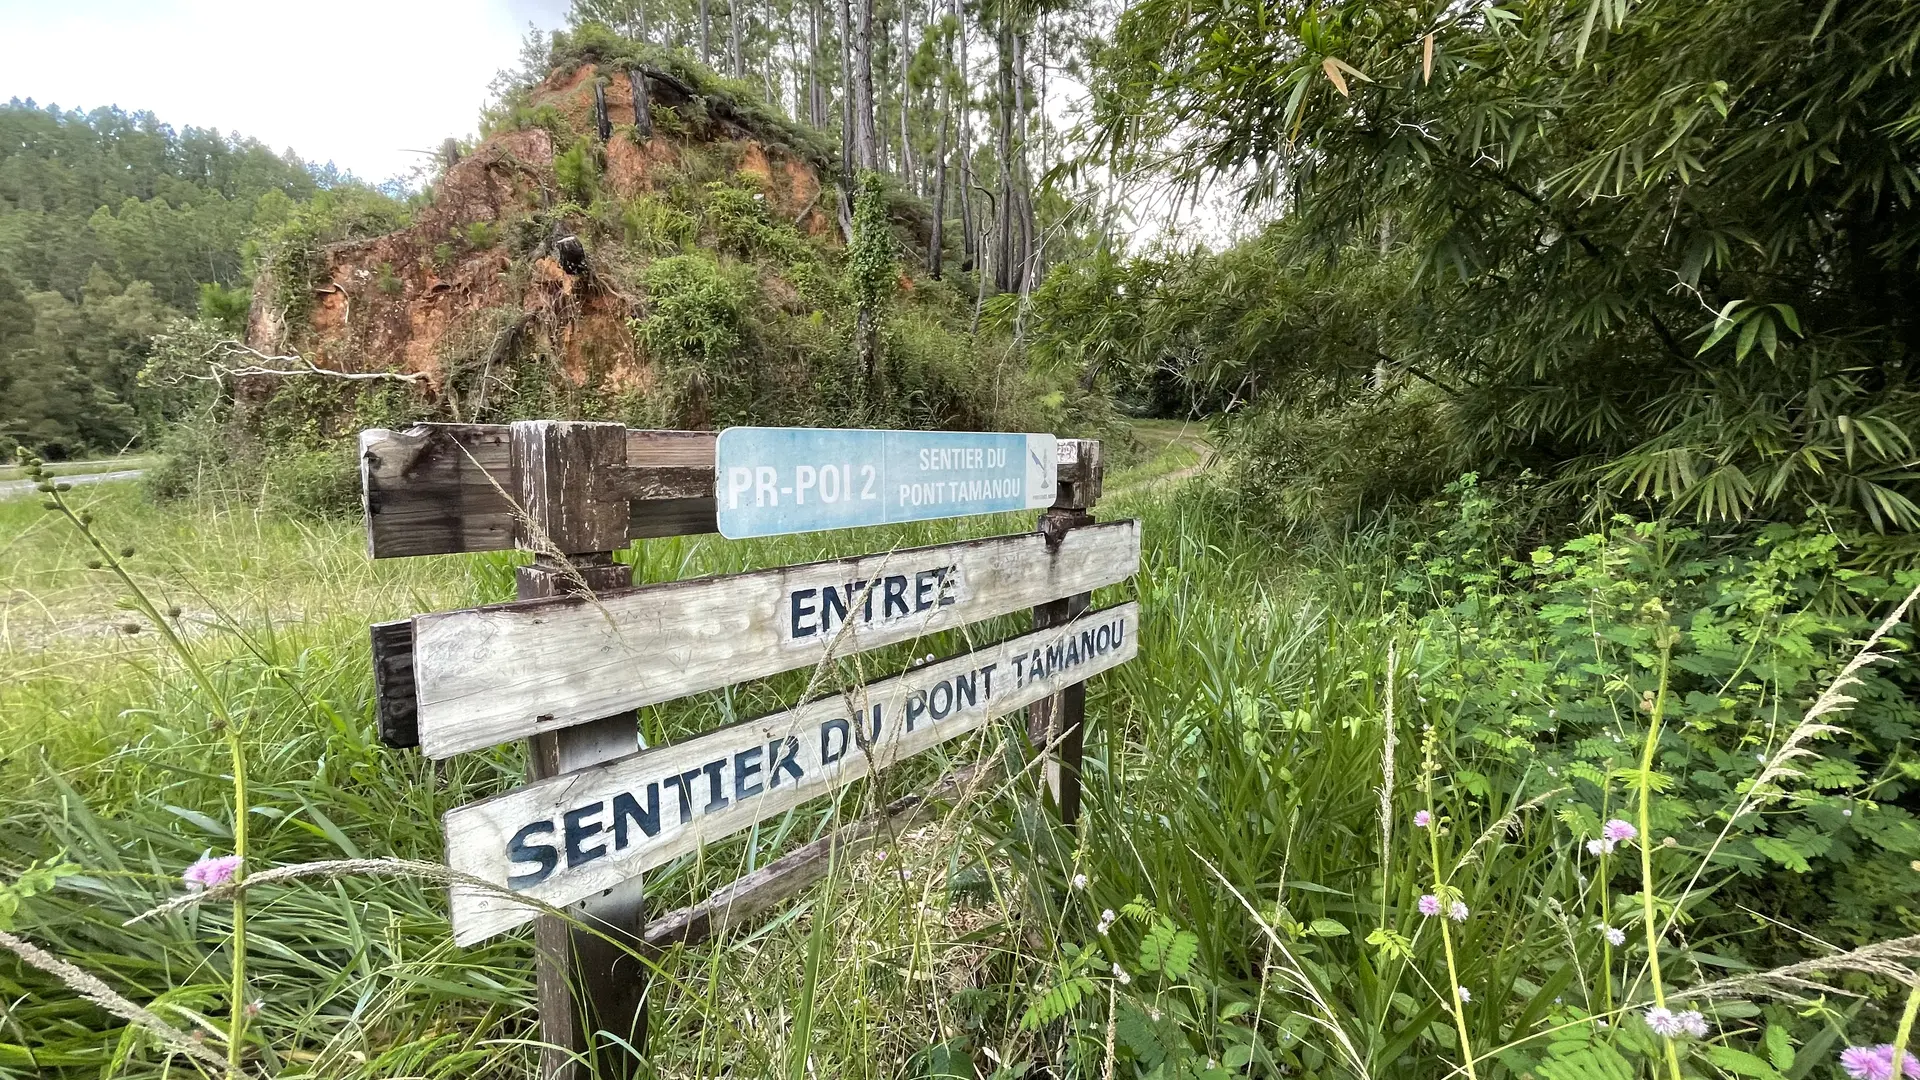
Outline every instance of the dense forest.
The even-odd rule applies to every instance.
[[[0,109],[0,442],[25,445],[58,457],[111,452],[154,438],[165,418],[158,402],[136,380],[152,339],[173,318],[192,313],[237,327],[245,313],[249,238],[283,220],[297,204],[342,178],[277,154],[255,141],[190,126],[177,131],[149,114],[106,109],[62,112],[15,99]]]

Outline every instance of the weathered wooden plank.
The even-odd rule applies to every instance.
[[[577,1080],[588,1075],[615,1080],[638,1076],[642,1065],[622,1044],[644,1048],[646,1039],[645,968],[629,953],[644,920],[643,882],[637,877],[601,894],[581,897],[575,914],[601,933],[591,933],[559,918],[542,916],[536,927],[536,989],[541,1024],[542,1076],[547,1080]],[[516,592],[521,600],[580,594],[593,595],[632,586],[632,566],[612,561],[609,549],[625,545],[626,507],[601,489],[610,471],[626,461],[627,431],[619,425],[529,420],[512,424],[514,488],[525,511],[515,517],[522,543],[541,552],[532,564],[516,568]],[[629,755],[639,748],[637,716],[629,710],[560,731],[542,733],[529,741],[529,778],[535,782]],[[600,1032],[613,1032],[621,1042],[611,1044]]]
[[[444,817],[449,867],[552,904],[566,904],[615,886],[656,866],[977,728],[994,716],[1005,714],[1133,658],[1137,651],[1139,607],[1132,601],[1085,617],[812,701],[786,711],[543,781],[451,811]],[[529,908],[491,891],[456,885],[451,891],[455,941],[468,945],[533,918]]]
[[[897,836],[932,816],[935,807],[979,790],[999,776],[999,759],[954,770],[924,793],[897,798],[879,812],[857,820],[768,863],[716,891],[705,900],[647,921],[641,936],[647,946],[660,950],[676,944],[695,945],[744,924],[825,877],[834,857],[847,858],[871,842]]]
[[[418,745],[417,706],[412,676],[412,622],[408,619],[373,624],[370,628],[374,672],[375,710],[379,736],[385,745],[395,748],[411,748]]]
[[[1028,730],[1030,742],[1044,755],[1041,774],[1064,825],[1075,824],[1080,808],[1080,776],[1083,763],[1086,689],[1083,682],[1064,687],[1058,695],[1030,706]],[[1100,443],[1092,440],[1075,440],[1074,460],[1059,465],[1056,502],[1039,519],[1039,531],[1053,541],[1092,523],[1091,509],[1101,493],[1104,469]],[[1080,617],[1089,607],[1090,594],[1082,593],[1035,607],[1035,629],[1067,623]]]
[[[370,555],[377,558],[510,549],[515,546],[514,492],[509,425],[419,424],[402,431],[372,429],[361,432],[362,479]],[[715,532],[712,470],[716,433],[628,429],[626,470],[609,477],[614,498],[631,497],[629,539]]]
[[[1125,521],[1077,529],[1057,544],[1031,533],[659,585],[593,598],[568,598],[415,616],[414,670],[422,751],[439,758],[641,707],[952,628],[1124,580],[1137,569],[1140,546],[1137,522]]]
[[[468,551],[498,550],[512,547],[510,429],[505,425],[418,424],[404,431],[374,429],[361,432],[360,453],[370,555],[377,558]]]

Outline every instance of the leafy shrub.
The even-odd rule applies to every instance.
[[[671,206],[655,195],[646,194],[628,201],[622,209],[620,218],[623,234],[628,244],[650,254],[665,254],[677,252],[692,243],[697,234],[697,224],[692,216]]]
[[[584,206],[592,203],[596,196],[598,185],[598,150],[591,139],[581,136],[566,150],[555,156],[554,169],[559,190],[566,199]]]
[[[703,254],[685,254],[660,259],[649,265],[643,275],[648,294],[647,316],[635,322],[635,331],[650,352],[663,357],[707,368],[727,365],[740,344],[745,295],[712,258]]]
[[[1289,526],[1308,526],[1332,532],[1397,503],[1410,506],[1435,495],[1450,477],[1452,415],[1444,400],[1432,394],[1411,393],[1364,398],[1344,407],[1326,410],[1272,404],[1249,411],[1219,427],[1221,444],[1234,471],[1234,488],[1251,504]]]
[[[465,242],[470,249],[477,251],[490,249],[500,242],[500,232],[497,223],[491,221],[477,220],[469,224],[465,232]]]
[[[1911,591],[1920,574],[1909,570],[1892,579],[1847,567],[1873,535],[1808,525],[1768,525],[1729,545],[1678,525],[1617,517],[1603,530],[1515,559],[1503,555],[1520,533],[1509,503],[1468,476],[1448,489],[1454,520],[1415,545],[1393,589],[1420,615],[1419,638],[1442,674],[1423,682],[1420,693],[1459,717],[1457,731],[1479,763],[1454,775],[1476,797],[1498,797],[1501,776],[1541,767],[1570,787],[1555,812],[1580,842],[1591,840],[1628,799],[1621,776],[1637,759],[1636,733],[1665,659],[1660,640],[1672,628],[1669,722],[1659,748],[1655,829],[1706,860],[1708,886],[1692,917],[1749,936],[1748,956],[1772,959],[1735,911],[1744,898],[1791,926],[1822,926],[1828,939],[1855,945],[1920,930],[1920,885],[1908,865],[1920,856],[1920,821],[1905,805],[1919,775],[1903,749],[1920,729],[1920,673],[1907,666],[1865,669],[1844,727],[1808,746],[1813,755],[1795,763],[1788,804],[1729,819],[1728,811],[1873,624],[1868,615]],[[1781,873],[1802,879],[1792,891],[1781,888]]]
[[[215,283],[204,283],[199,287],[198,306],[198,318],[219,327],[230,334],[237,335],[243,332],[251,300],[251,289],[243,284],[228,287]]]

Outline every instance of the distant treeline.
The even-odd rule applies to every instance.
[[[176,131],[149,113],[103,109],[64,112],[15,99],[0,108],[0,452],[20,443],[55,458],[117,450],[153,435],[163,406],[136,383],[151,337],[176,316],[193,312],[237,327],[245,315],[249,271],[248,238],[258,229],[276,224],[320,190],[351,179],[275,152],[253,139],[190,126]]]

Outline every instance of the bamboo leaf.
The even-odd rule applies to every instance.
[[[1344,97],[1350,97],[1348,85],[1340,70],[1341,65],[1329,56],[1321,62],[1323,70],[1338,92]]]

